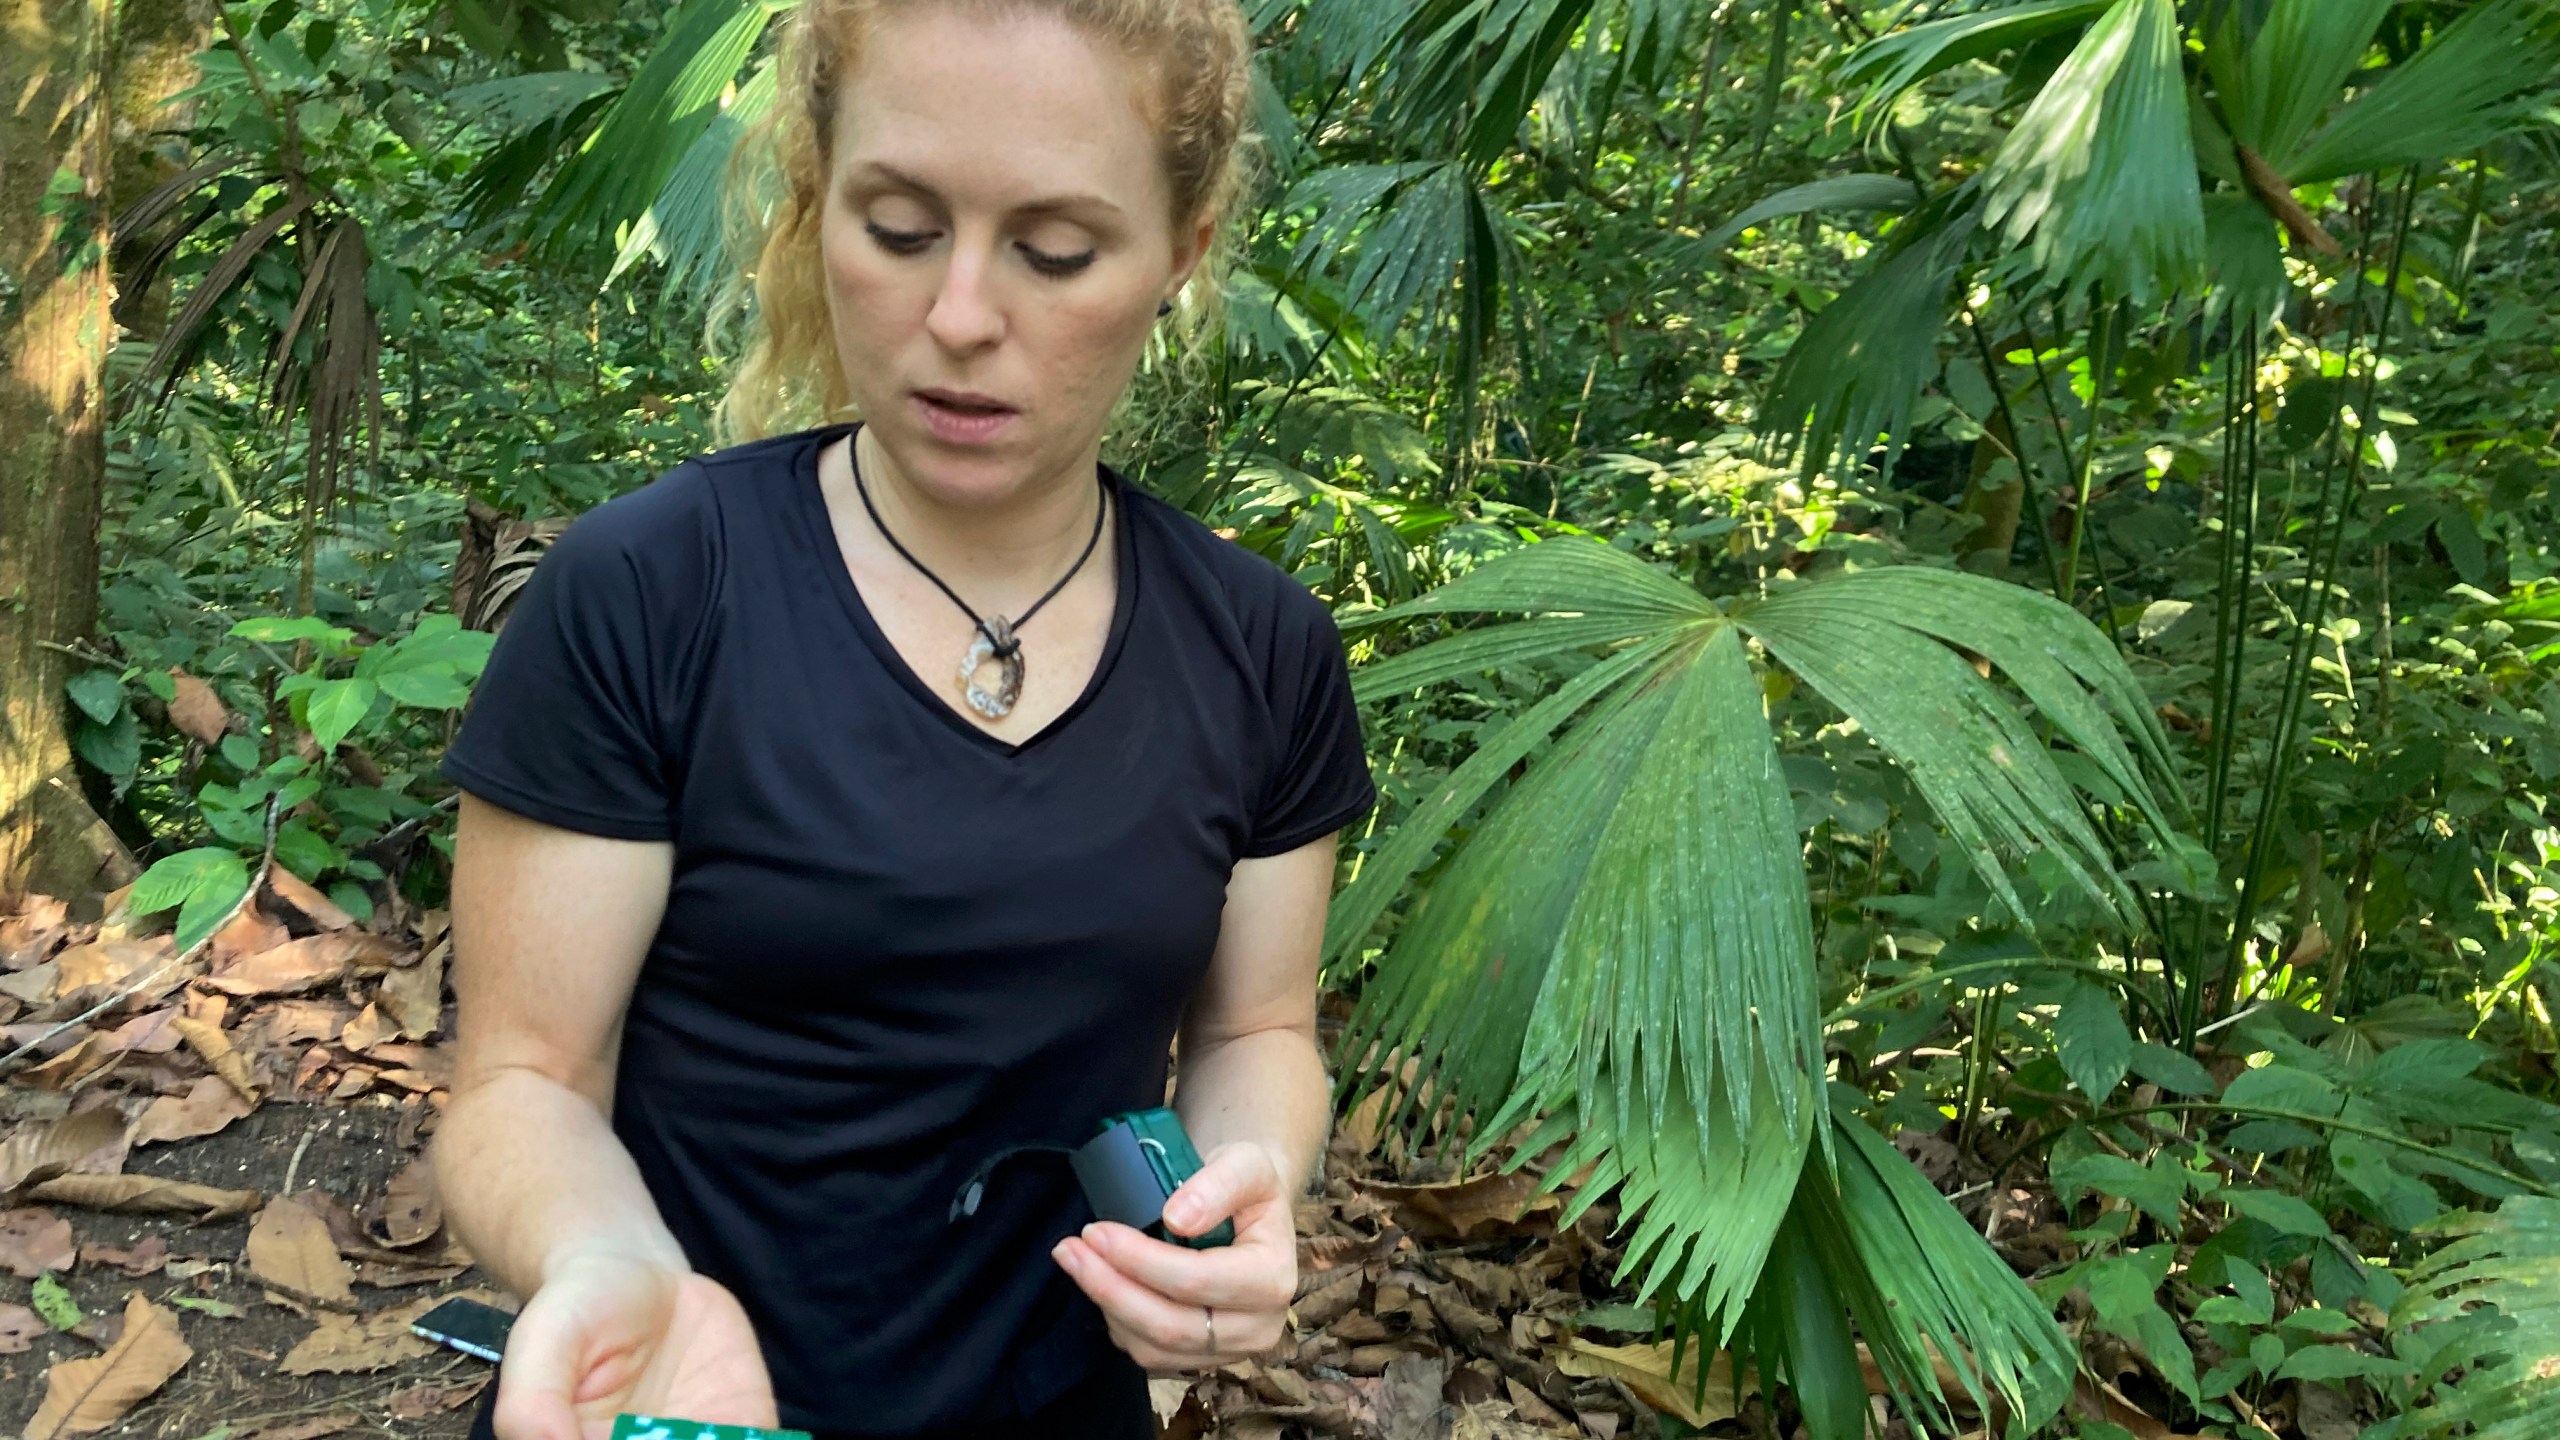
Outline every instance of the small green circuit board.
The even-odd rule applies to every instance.
[[[685,1419],[624,1414],[616,1416],[610,1440],[813,1440],[808,1432],[719,1424]]]

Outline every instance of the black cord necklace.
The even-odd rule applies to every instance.
[[[858,494],[873,525],[892,548],[973,620],[976,634],[958,666],[958,677],[970,707],[990,720],[1003,720],[1019,700],[1027,670],[1018,631],[1077,576],[1098,546],[1109,507],[1108,489],[1097,473],[1097,484],[1101,492],[1093,529],[1080,556],[1057,581],[1016,619],[999,614],[983,617],[947,583],[906,548],[887,527],[868,492],[859,464],[858,430],[847,446]],[[1000,678],[996,689],[990,692],[976,679],[980,666],[991,658],[998,663]]]

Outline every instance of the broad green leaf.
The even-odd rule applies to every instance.
[[[103,669],[90,669],[71,676],[66,682],[66,691],[79,710],[100,725],[110,724],[124,704],[123,680],[116,672]]]
[[[2213,1198],[2224,1202],[2241,1215],[2268,1225],[2283,1234],[2320,1238],[2330,1234],[2330,1228],[2319,1212],[2297,1196],[2279,1191],[2233,1186],[2219,1191]]]
[[[2147,1041],[2135,1045],[2130,1066],[2134,1073],[2170,1093],[2189,1096],[2211,1095],[2216,1087],[2211,1075],[2202,1064],[2182,1051]]]
[[[227,763],[244,774],[259,769],[261,758],[258,743],[247,735],[229,734],[224,736],[220,746],[220,752]]]
[[[2186,1193],[2185,1182],[2172,1161],[2148,1166],[2127,1158],[2104,1154],[2094,1154],[2056,1163],[2050,1172],[2057,1193],[2067,1205],[2085,1191],[2126,1200],[2173,1232],[2179,1227],[2180,1208]]]
[[[323,754],[330,754],[365,717],[381,692],[377,682],[366,677],[324,681],[311,694],[307,703],[308,726]]]
[[[2117,997],[2096,985],[2082,981],[2071,986],[2052,1025],[2061,1063],[2073,1082],[2091,1100],[2102,1104],[2111,1096],[2132,1065],[2134,1041],[2119,1011]]]
[[[2205,236],[2194,149],[2189,128],[2180,31],[2173,0],[2118,0],[2037,94],[1983,174],[1988,225],[2002,229],[2012,244],[2023,244],[2046,281],[2065,292],[2093,288],[2106,297],[2143,300],[2188,289],[2200,278]]]
[[[134,712],[127,706],[118,710],[111,722],[101,725],[83,716],[78,719],[73,731],[73,749],[85,760],[123,785],[131,782],[139,767],[141,738]]]
[[[2348,1345],[2326,1345],[2314,1344],[2294,1352],[2276,1372],[2275,1378],[2331,1382],[2349,1379],[2405,1378],[2410,1370],[2406,1364],[2391,1357],[2367,1354]]]
[[[2109,1257],[2088,1264],[2081,1273],[2101,1326],[2140,1345],[2158,1372],[2192,1401],[2198,1397],[2193,1355],[2177,1323],[2158,1303],[2157,1291],[2177,1247],[2162,1245]]]
[[[431,709],[459,709],[468,704],[471,690],[448,671],[419,668],[386,670],[374,679],[381,692],[399,704]]]
[[[1353,676],[1355,698],[1366,703],[1448,680],[1659,633],[1665,623],[1655,616],[1610,614],[1594,616],[1548,616],[1465,632],[1361,667]]]
[[[211,934],[244,895],[250,882],[246,863],[236,851],[214,847],[200,847],[168,856],[156,862],[135,882],[127,903],[136,914],[148,914],[178,906],[175,946],[182,955]]]
[[[325,653],[342,653],[352,639],[353,630],[332,626],[315,616],[288,617],[266,615],[237,622],[228,633],[234,637],[271,644],[310,640]]]

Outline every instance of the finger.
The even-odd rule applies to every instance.
[[[1220,1146],[1207,1157],[1201,1169],[1184,1181],[1167,1201],[1161,1214],[1168,1229],[1186,1236],[1198,1236],[1249,1207],[1279,1198],[1279,1179],[1267,1148],[1250,1142],[1237,1142]]]
[[[1137,1341],[1192,1364],[1211,1363],[1218,1357],[1258,1353],[1277,1341],[1278,1315],[1242,1310],[1221,1313],[1217,1327],[1218,1349],[1210,1349],[1206,1307],[1171,1299],[1144,1286],[1116,1269],[1076,1237],[1069,1237],[1056,1250],[1061,1265],[1113,1323]]]
[[[1079,1237],[1116,1271],[1171,1300],[1189,1305],[1250,1310],[1285,1309],[1295,1293],[1295,1252],[1284,1233],[1275,1239],[1264,1226],[1229,1246],[1195,1250],[1156,1239],[1127,1226],[1107,1221],[1088,1225]]]
[[[538,1317],[532,1325],[519,1321],[510,1334],[498,1376],[499,1393],[492,1411],[492,1425],[501,1440],[582,1440],[582,1429],[573,1399],[580,1348],[578,1339],[569,1326],[543,1323]]]

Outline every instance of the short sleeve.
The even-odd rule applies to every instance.
[[[606,503],[575,521],[540,559],[500,632],[459,733],[442,760],[443,773],[457,786],[505,809],[560,828],[628,840],[670,840],[681,756],[671,737],[677,674],[707,605],[702,521],[679,471],[638,492]]]
[[[1370,812],[1376,798],[1338,627],[1320,602],[1291,581],[1284,580],[1285,594],[1270,665],[1267,691],[1277,727],[1279,764],[1269,778],[1243,856],[1254,858],[1283,854],[1350,825]]]

